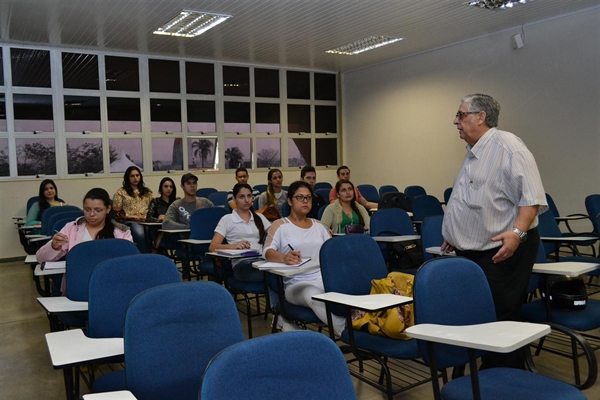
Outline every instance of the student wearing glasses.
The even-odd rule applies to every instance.
[[[340,180],[336,183],[335,190],[338,197],[334,202],[327,206],[323,213],[321,220],[322,223],[337,233],[344,233],[347,225],[359,225],[363,226],[365,230],[369,229],[370,218],[366,209],[355,201],[355,187],[349,180]]]
[[[268,261],[281,262],[290,265],[300,264],[302,258],[309,258],[313,260],[319,260],[319,252],[323,243],[331,237],[328,230],[319,222],[306,216],[311,211],[313,192],[311,187],[307,182],[297,181],[290,185],[287,196],[287,201],[290,206],[291,212],[289,217],[277,220],[272,224],[263,248],[263,255]],[[313,295],[324,293],[324,288],[320,271],[314,271],[283,278],[285,297],[290,303],[311,308],[322,322],[327,323],[327,317],[325,303],[312,300]],[[298,329],[296,325],[279,316],[277,323],[277,328],[284,331]],[[341,334],[345,327],[345,318],[333,315],[333,328],[336,333]]]

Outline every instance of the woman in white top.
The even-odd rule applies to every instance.
[[[280,215],[282,215],[282,209],[283,205],[286,200],[287,192],[282,189],[283,181],[283,177],[282,172],[278,169],[271,169],[268,173],[268,180],[267,191],[261,194],[259,198],[259,208],[263,208],[267,205],[274,205],[277,209]]]
[[[262,214],[255,213],[252,208],[253,204],[253,198],[251,186],[245,183],[237,183],[233,189],[233,196],[236,206],[232,213],[222,217],[214,231],[214,235],[209,248],[211,252],[220,249],[255,249],[260,251],[265,237],[265,233],[269,228],[271,224]],[[258,258],[247,258],[239,260],[232,260],[232,264],[235,278],[244,281],[263,281],[263,272],[253,268],[252,263]],[[222,244],[225,238],[229,244]]]
[[[263,255],[268,261],[285,263],[291,265],[298,264],[303,257],[318,261],[320,249],[323,243],[331,237],[328,230],[319,222],[306,216],[311,209],[313,193],[310,185],[302,181],[297,181],[290,186],[287,197],[287,201],[290,206],[291,212],[290,217],[277,220],[272,225],[263,249]],[[283,278],[285,297],[290,303],[311,308],[322,322],[327,323],[327,317],[325,303],[312,300],[313,295],[325,293],[320,270],[314,271]],[[341,334],[345,327],[345,318],[333,315],[333,328],[337,334]],[[279,316],[278,327],[283,326],[283,330],[291,329],[293,325]]]

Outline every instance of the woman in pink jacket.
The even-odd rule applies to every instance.
[[[72,248],[80,243],[87,241],[112,238],[123,239],[133,242],[131,232],[127,226],[117,223],[113,220],[111,211],[110,198],[106,190],[99,188],[93,188],[84,196],[83,207],[84,216],[79,218],[75,221],[66,224],[61,231],[56,233],[51,240],[37,251],[36,256],[38,263],[49,261],[55,261],[64,257]],[[64,283],[60,290],[65,293]]]

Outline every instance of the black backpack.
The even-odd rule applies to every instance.
[[[381,195],[378,205],[378,209],[395,208],[399,208],[409,212],[413,212],[412,205],[412,201],[408,196],[403,193],[399,192],[389,192]]]
[[[538,289],[545,304],[547,300],[545,294],[546,286],[546,280],[549,289],[550,301],[551,308],[577,310],[585,309],[588,296],[585,284],[581,277],[555,276],[544,276],[540,278]]]

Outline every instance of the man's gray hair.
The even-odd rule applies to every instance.
[[[472,94],[464,97],[460,102],[467,103],[469,112],[482,111],[486,112],[486,117],[485,121],[487,126],[491,128],[498,126],[499,115],[500,111],[500,104],[495,100],[491,96],[483,94]]]

